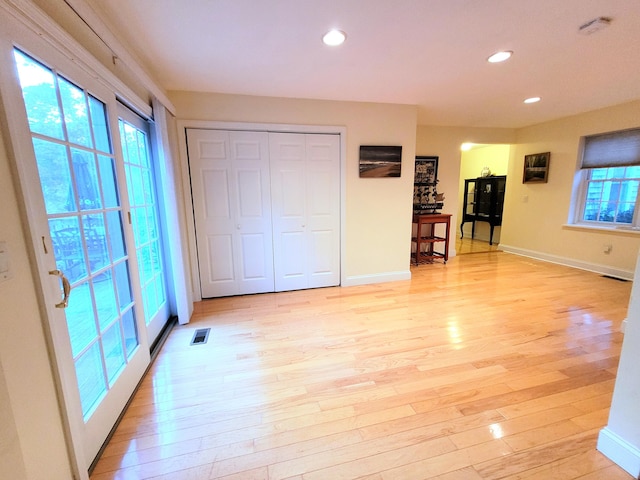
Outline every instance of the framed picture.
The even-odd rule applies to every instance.
[[[414,183],[421,184],[431,184],[435,185],[437,179],[438,157],[416,156],[415,168]]]
[[[550,152],[549,152],[535,154],[525,155],[524,160],[523,183],[546,183],[548,179],[548,174],[550,158]]]
[[[438,157],[434,156],[416,156],[414,176],[414,184],[413,207],[414,214],[436,213],[438,209],[442,209],[443,205],[444,195],[437,193],[437,183]]]
[[[401,177],[401,166],[402,146],[360,146],[359,165],[359,176],[367,178],[388,177]]]

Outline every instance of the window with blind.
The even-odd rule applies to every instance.
[[[584,146],[580,169],[581,181],[577,200],[580,207],[576,211],[575,223],[614,227],[625,227],[640,228],[640,221],[638,213],[638,192],[640,185],[640,128],[606,133],[584,137]]]

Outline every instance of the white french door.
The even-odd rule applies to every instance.
[[[154,162],[151,153],[149,124],[129,109],[119,105],[119,129],[129,201],[129,210],[139,268],[139,280],[147,337],[150,345],[156,340],[169,318],[169,306],[167,298],[166,276],[164,267],[160,216],[158,206],[158,199],[155,186]]]
[[[69,64],[60,68],[73,71],[73,78],[15,48],[13,54],[26,115],[19,116],[27,119],[33,154],[21,159],[25,172],[35,172],[29,184],[24,185],[31,199],[29,217],[31,229],[42,233],[42,246],[37,252],[39,265],[56,265],[42,272],[44,286],[51,285],[54,276],[60,279],[60,296],[54,308],[47,306],[49,325],[74,451],[81,469],[88,469],[149,363],[149,351],[138,302],[140,295],[136,280],[138,273],[130,232],[126,229],[126,191],[122,166],[117,160],[116,150],[118,131],[115,95]],[[50,302],[52,297],[45,287],[45,301]]]

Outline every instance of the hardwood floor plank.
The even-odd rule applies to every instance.
[[[584,432],[584,429],[569,420],[562,421],[546,425],[523,432],[505,437],[504,441],[516,452],[522,451],[553,442],[566,438],[570,436]]]
[[[569,437],[537,447],[517,452],[511,455],[486,461],[475,465],[474,466],[483,479],[490,480],[496,480],[509,477],[542,465],[560,461],[565,458],[591,451],[595,456],[595,447],[597,432],[591,431]]]
[[[520,403],[529,400],[546,396],[556,392],[569,391],[584,386],[612,379],[615,377],[611,374],[603,369],[592,374],[587,374],[572,378],[560,380],[542,385],[519,390],[457,406],[464,415],[476,413],[488,409],[495,409],[516,403]]]
[[[630,475],[619,467],[614,465],[602,469],[596,472],[591,472],[580,477],[577,477],[581,480],[604,480],[602,479],[611,480],[629,480]]]
[[[495,439],[504,438],[513,449],[512,439],[524,433],[562,421],[571,419],[581,414],[580,410],[571,406],[564,406],[545,410],[545,415],[532,414],[518,417],[512,419],[494,422],[487,428],[484,426],[449,435],[449,438],[460,448],[464,448]]]
[[[539,479],[570,480],[581,478],[583,475],[595,472],[601,473],[604,468],[610,466],[610,462],[603,455],[598,455],[592,451],[587,452],[574,455],[567,457],[520,472],[516,474],[503,477],[504,480],[535,480]],[[600,476],[599,479],[604,480],[610,477]]]
[[[411,267],[412,280],[343,288],[339,287],[215,299],[197,302],[191,323],[173,329],[93,471],[91,480],[122,479],[190,480],[213,479],[273,480],[348,479],[378,480],[607,479],[625,478],[624,473],[594,448],[599,430],[606,425],[622,339],[619,327],[626,314],[631,285],[587,272],[500,252],[456,256],[448,262]],[[212,328],[206,345],[190,346],[195,329]]]
[[[212,468],[212,464],[208,464],[200,466],[186,469],[175,472],[164,474],[158,476],[150,477],[151,480],[200,480],[208,478],[210,472]]]
[[[383,480],[411,479],[420,480],[426,480],[469,467],[469,461],[465,453],[460,451],[456,451],[445,455],[442,455],[418,462],[408,463],[402,466],[389,470],[382,471]]]
[[[355,445],[351,448],[334,451],[329,455],[306,457],[272,465],[269,470],[270,480],[280,480],[293,473],[303,473],[304,480],[346,480],[372,474],[419,459],[427,459],[456,449],[454,445],[444,437],[415,443],[415,438],[404,434],[390,438],[386,437],[366,442],[362,445]],[[373,454],[363,458],[361,453],[363,448]],[[404,445],[406,441],[411,444]]]
[[[613,390],[614,379],[558,393],[551,394],[547,396],[537,398],[527,401],[498,408],[498,411],[507,418],[512,418],[537,412],[541,414],[548,409],[553,408],[575,402],[578,399],[587,399],[604,394],[610,396]]]
[[[215,478],[221,480],[269,480],[269,476],[268,469],[265,467],[249,470],[244,470],[237,474],[228,475],[223,477],[216,476],[208,478]],[[203,479],[208,477],[200,477]]]
[[[462,469],[447,473],[442,475],[438,475],[430,478],[430,480],[482,480],[482,478],[473,467],[468,467]]]
[[[308,440],[286,444],[281,446],[276,446],[268,438],[264,438],[256,444],[255,452],[223,459],[217,462],[211,472],[212,479],[221,476],[241,474],[244,470],[249,469],[265,468],[273,464],[315,455],[321,456],[327,452],[335,449],[340,450],[357,443],[362,440],[357,431],[351,430],[350,431],[314,438]]]

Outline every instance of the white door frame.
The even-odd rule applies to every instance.
[[[345,269],[346,231],[346,134],[346,127],[340,126],[303,125],[256,123],[227,122],[194,120],[178,120],[177,123],[180,162],[182,176],[185,207],[185,215],[188,225],[188,236],[189,256],[191,265],[193,291],[192,293],[194,301],[202,300],[200,284],[195,234],[195,221],[192,208],[193,200],[191,193],[186,135],[186,129],[190,128],[220,130],[250,131],[278,133],[333,134],[340,134],[340,283],[344,285],[346,277]]]

